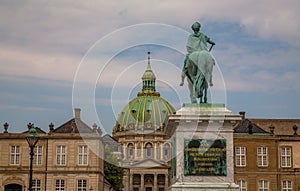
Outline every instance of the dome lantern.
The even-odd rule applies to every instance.
[[[142,77],[142,92],[145,93],[154,93],[156,91],[155,88],[155,82],[156,78],[151,68],[150,61],[150,52],[148,52],[148,64],[147,68]]]

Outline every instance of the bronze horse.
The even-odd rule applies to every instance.
[[[208,84],[210,85],[208,86],[213,86],[212,80],[212,76],[213,66],[215,65],[215,61],[208,50],[202,50],[198,51],[195,51],[190,54],[187,58],[185,62],[186,62],[184,68],[185,66],[186,71],[185,75],[187,76],[188,80],[188,85],[190,92],[191,103],[197,103],[197,99],[195,98],[200,98],[200,103],[207,103],[207,94]],[[183,81],[182,79],[181,85],[183,85]]]

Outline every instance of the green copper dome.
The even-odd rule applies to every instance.
[[[151,68],[150,63],[150,54],[148,51],[148,64],[147,68],[142,77],[142,92],[139,92],[136,98],[135,98],[128,103],[119,114],[117,119],[116,124],[113,130],[114,133],[120,132],[128,130],[137,131],[152,130],[162,130],[165,124],[168,115],[172,114],[176,111],[171,104],[164,99],[160,97],[160,93],[155,91],[155,82],[156,78]]]

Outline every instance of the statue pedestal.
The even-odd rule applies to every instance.
[[[233,148],[233,126],[241,120],[241,116],[232,114],[232,112],[226,108],[224,104],[183,104],[183,107],[176,112],[176,114],[169,116],[169,118],[165,128],[165,132],[169,138],[172,145],[171,178],[171,185],[169,188],[170,191],[181,191],[204,190],[209,191],[234,190],[238,191],[238,186],[234,182]]]
[[[169,190],[176,191],[193,191],[197,190],[208,191],[239,191],[239,189],[238,185],[234,184],[222,183],[174,183],[169,189]]]

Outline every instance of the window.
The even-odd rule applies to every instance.
[[[147,143],[145,147],[146,151],[146,157],[152,157],[152,144],[151,143]]]
[[[33,164],[36,165],[41,165],[42,163],[42,146],[36,146],[34,149],[34,155],[35,153],[33,160]]]
[[[133,144],[131,143],[129,143],[127,147],[127,155],[128,159],[133,159],[134,157],[134,151]]]
[[[239,167],[245,167],[246,165],[246,147],[241,147],[237,146],[236,148],[235,146],[235,152],[236,166]]]
[[[267,147],[257,147],[257,165],[260,167],[267,167],[268,165],[268,151]]]
[[[13,165],[19,165],[20,163],[20,146],[11,146],[10,153],[10,164]]]
[[[164,159],[167,160],[171,159],[170,158],[170,145],[169,144],[165,144],[163,148]]]
[[[259,189],[257,190],[262,191],[269,191],[269,184],[268,180],[259,180],[259,186],[258,184]]]
[[[292,148],[290,147],[281,147],[281,167],[292,167],[291,163],[292,155]]]
[[[247,191],[247,182],[244,180],[238,180],[237,183],[239,186],[239,190],[242,191]]]
[[[56,159],[57,165],[66,165],[66,146],[64,145],[59,145],[58,147],[57,145],[56,152]]]
[[[81,179],[77,181],[77,191],[87,191],[87,180]]]
[[[56,180],[55,189],[57,191],[64,191],[65,189],[65,181],[61,179],[57,179],[59,180]]]
[[[292,191],[293,190],[292,187],[292,181],[287,180],[283,180],[285,181],[282,181],[282,191]]]
[[[79,146],[78,149],[78,164],[81,165],[87,165],[88,163],[88,148],[85,144],[84,146]]]
[[[41,180],[39,179],[33,179],[32,182],[32,191],[40,191],[41,189]]]

